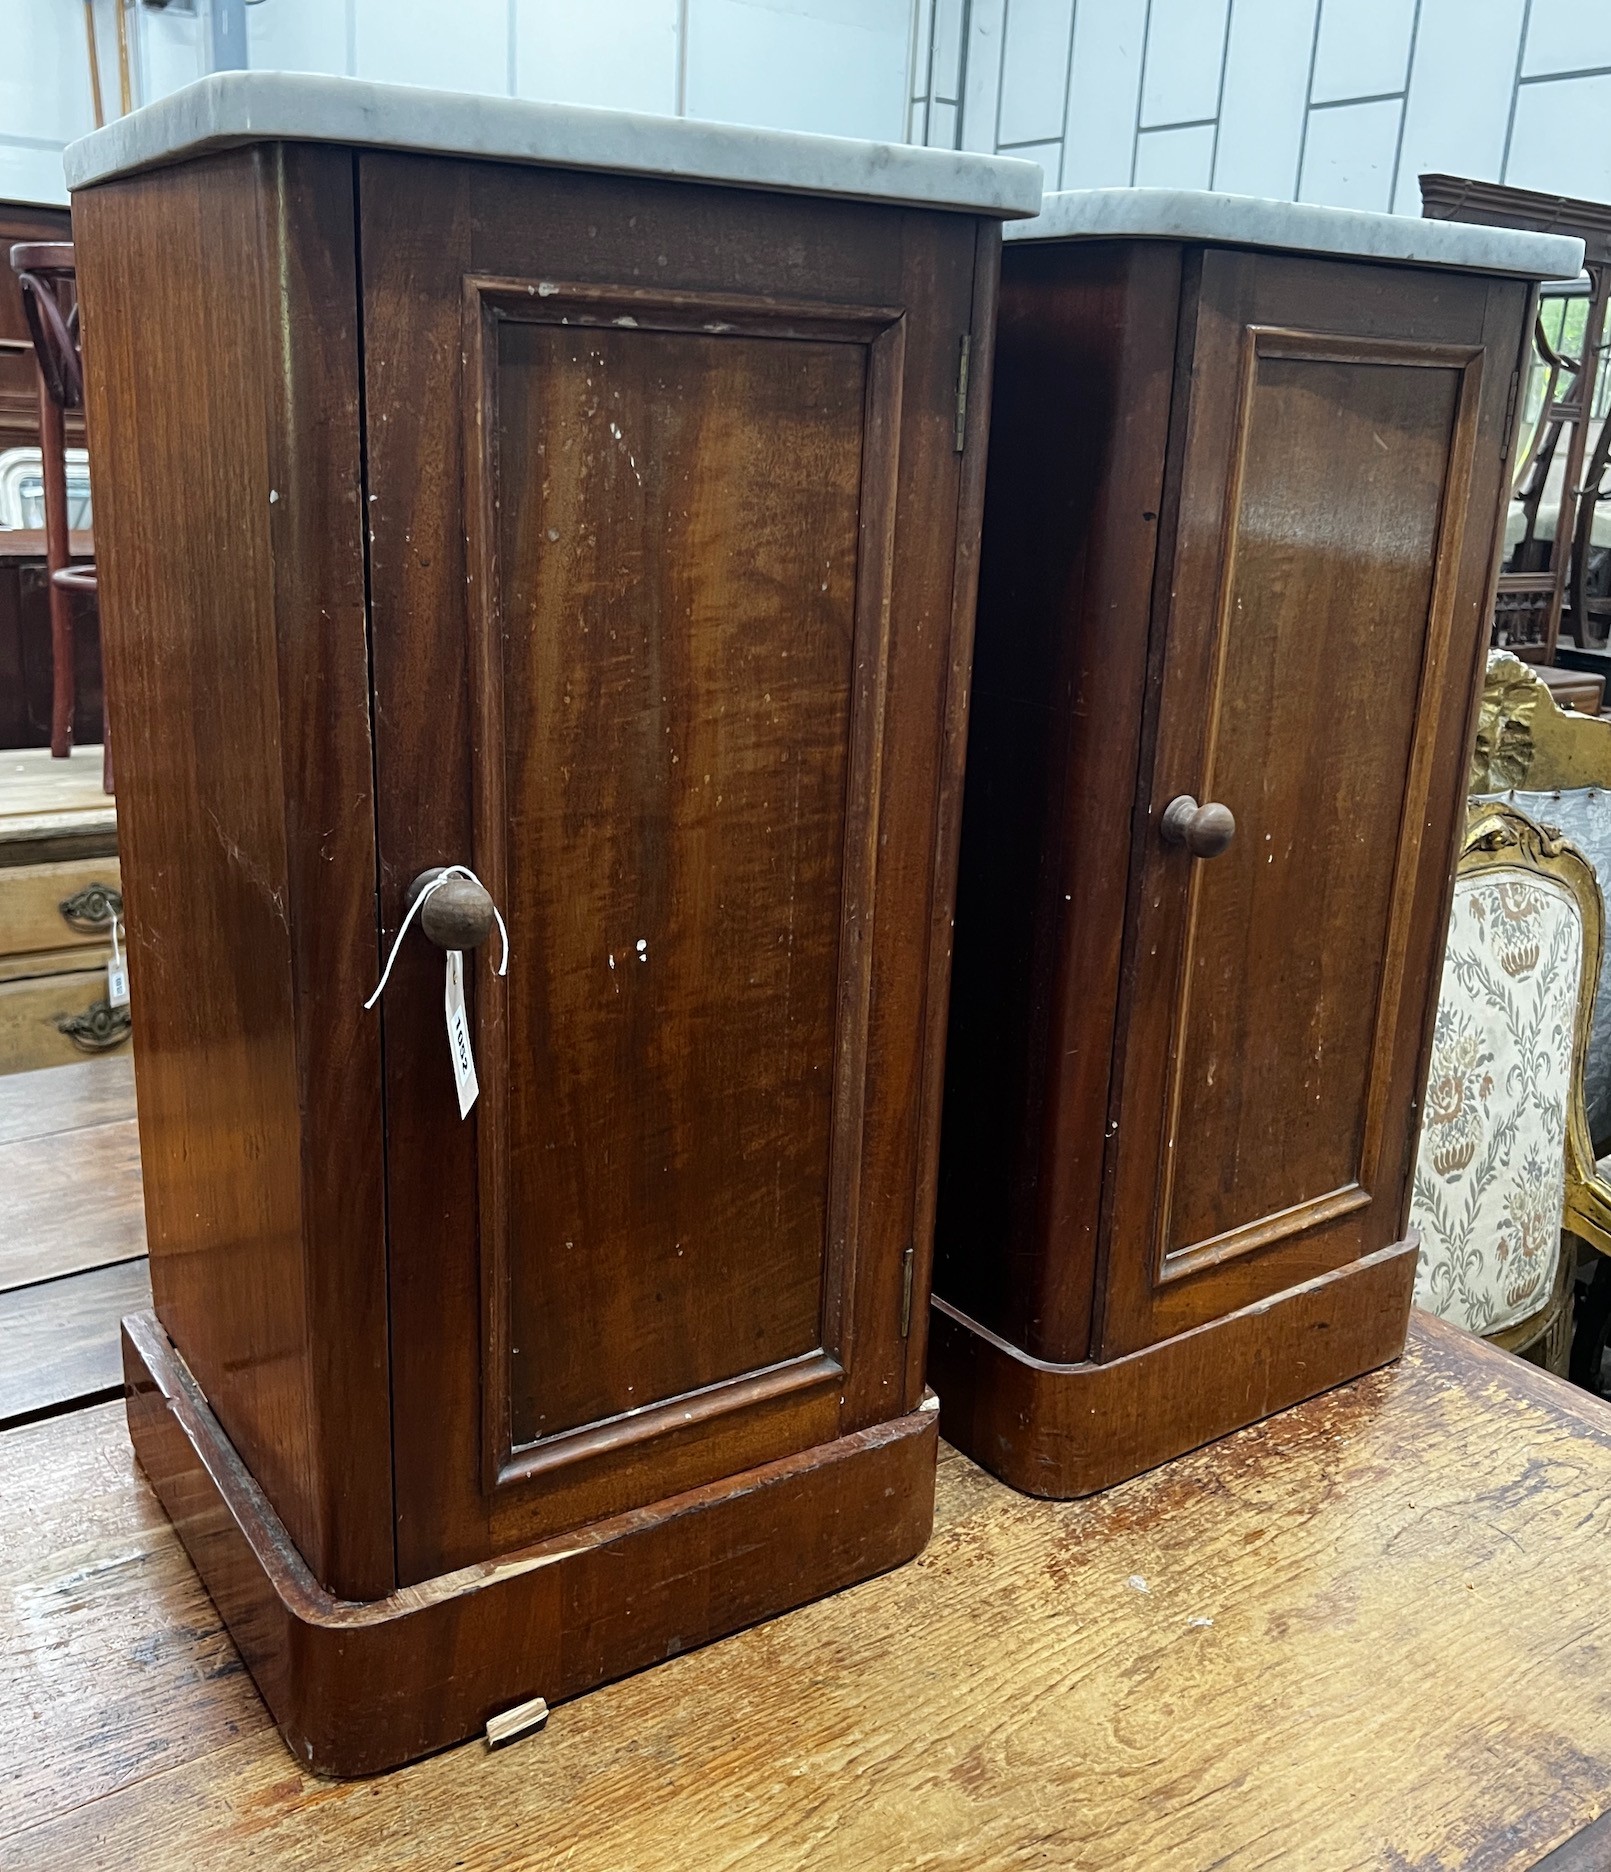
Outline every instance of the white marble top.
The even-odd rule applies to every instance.
[[[1536,279],[1577,277],[1583,262],[1583,241],[1572,237],[1200,191],[1114,188],[1047,193],[1039,216],[1004,230],[1007,239],[1146,238],[1269,248],[1492,273],[1517,274]]]
[[[63,155],[67,185],[74,190],[124,174],[246,143],[295,140],[454,154],[503,162],[660,176],[801,194],[839,196],[968,211],[1001,218],[1035,214],[1044,182],[1039,165],[1022,160],[591,108],[375,83],[339,77],[272,72],[225,72],[195,82],[69,145]]]

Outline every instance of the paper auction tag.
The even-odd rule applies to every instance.
[[[118,935],[119,921],[115,916],[112,923],[112,954],[107,965],[108,991],[108,1003],[113,1008],[126,1006],[129,1001],[128,968],[126,959],[120,951]]]
[[[449,950],[446,960],[445,1010],[447,1031],[461,1118],[467,1117],[478,1096],[479,1090],[465,1005],[463,978],[463,953],[456,950]]]

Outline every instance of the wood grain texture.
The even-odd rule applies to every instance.
[[[987,373],[996,232],[967,214],[378,152],[269,147],[222,152],[87,191],[77,211],[93,429],[111,493],[99,516],[114,710],[139,724],[121,747],[145,1168],[156,1310],[222,1425],[216,1502],[143,1386],[132,1410],[144,1454],[303,1759],[354,1771],[419,1753],[481,1726],[499,1695],[564,1695],[908,1558],[930,1523],[934,1429],[923,1394],[918,1230],[927,1230],[970,609],[958,525],[973,546],[983,420],[957,425],[961,362]],[[378,1019],[358,1011],[415,877],[469,859],[508,914],[510,975],[471,971],[483,1100],[462,1123],[444,1070],[439,948],[402,943]],[[251,1566],[210,1544],[260,1485],[266,1531]],[[180,547],[157,520],[191,455],[200,525]]]
[[[5,1685],[0,1701],[0,1744],[9,1765],[0,1793],[0,1828],[9,1831],[57,1805],[70,1786],[76,1799],[91,1800],[245,1735],[272,1728],[272,1722],[158,1502],[141,1477],[127,1436],[123,1403],[115,1401],[0,1434],[0,1598]],[[96,1706],[92,1717],[83,1698],[93,1682]]]
[[[1097,1255],[1103,1153],[1059,1148],[1059,1138],[1099,1138],[1105,1126],[1128,876],[1117,860],[1130,838],[1145,688],[1148,617],[1172,390],[1181,257],[1170,246],[1016,245],[1004,252],[973,678],[936,1222],[935,1287],[971,1315],[1043,1357],[1071,1362],[1087,1355]]]
[[[360,473],[357,294],[352,157],[343,151],[266,146],[111,184],[79,196],[74,223],[91,429],[98,473],[96,527],[108,687],[115,718],[141,1132],[156,1304],[203,1374],[212,1400],[321,1577],[355,1595],[387,1591],[393,1579],[378,1024],[361,1006],[375,978],[375,857]]]
[[[1178,493],[1170,557],[1155,590],[1152,652],[1157,690],[1138,790],[1115,1082],[1100,1356],[1113,1356],[1196,1326],[1403,1237],[1423,1062],[1429,1045],[1464,780],[1463,735],[1474,702],[1512,361],[1518,353],[1527,292],[1521,284],[1214,249],[1200,255],[1188,390],[1177,375]],[[1161,841],[1156,826],[1168,801],[1183,792],[1229,805],[1240,829],[1228,853],[1206,864]]]
[[[0,1292],[67,1274],[144,1256],[146,1249],[138,1132],[133,1116],[109,1123],[77,1128],[63,1135],[0,1142]]]
[[[115,1391],[123,1381],[118,1325],[124,1314],[150,1306],[151,1288],[147,1261],[143,1257],[0,1293],[0,1424]]]
[[[126,1053],[39,1071],[26,1077],[0,1080],[0,1143],[52,1136],[94,1126],[112,1124],[135,1117],[135,1095],[132,1058]]]
[[[1594,1823],[1611,1801],[1611,1712],[1601,1606],[1583,1587],[1611,1535],[1611,1415],[1600,1403],[1419,1314],[1402,1362],[1090,1501],[1055,1506],[1017,1496],[950,1451],[942,1452],[934,1539],[915,1565],[555,1710],[543,1735],[492,1755],[478,1742],[374,1782],[332,1786],[295,1769],[228,1653],[205,1595],[136,1471],[115,1407],[0,1438],[0,1650],[6,1674],[0,1721],[13,1771],[0,1791],[0,1864],[32,1872],[174,1865],[525,1868],[563,1863],[577,1872],[678,1872],[695,1863],[794,1872],[1076,1865],[1090,1872],[1287,1872],[1293,1867],[1519,1872]],[[1602,1861],[1563,1850],[1559,1864],[1583,1872]]]
[[[44,976],[79,972],[98,964],[103,970],[110,957],[110,944],[104,942],[97,944],[0,954],[0,982],[14,982]]]
[[[949,907],[951,833],[942,831],[966,696],[966,608],[956,605],[963,462],[953,443],[961,339],[990,308],[974,221],[870,205],[367,153],[359,158],[382,916],[388,938],[414,875],[468,855],[511,913],[512,977],[474,983],[484,1096],[471,1124],[457,1124],[442,1048],[439,956],[405,943],[384,1002],[399,1569],[410,1582],[909,1411],[922,1377],[901,1324],[905,1260],[927,1215],[925,1126],[942,1040],[927,989],[933,917]]]
[[[964,801],[963,777],[969,736],[982,528],[994,371],[977,385],[969,384],[966,413],[957,439],[964,452],[958,498],[956,574],[951,592],[951,658],[946,685],[936,824],[936,880],[929,910],[925,1067],[918,1117],[918,1198],[914,1209],[909,1286],[911,1304],[901,1322],[906,1333],[905,1397],[915,1396],[926,1378],[928,1316],[920,1297],[932,1291],[945,1084],[945,1064]],[[967,359],[990,357],[994,363],[1002,239],[999,225],[981,227],[974,254],[972,329]]]
[[[1168,1270],[1274,1214],[1376,1179],[1364,1156],[1377,1032],[1398,903],[1413,887],[1416,840],[1405,840],[1400,821],[1421,808],[1405,791],[1425,664],[1440,669],[1428,625],[1447,626],[1431,605],[1443,513],[1464,514],[1464,472],[1450,485],[1453,453],[1468,443],[1455,424],[1469,354],[1395,346],[1348,359],[1327,355],[1328,339],[1307,337],[1250,363],[1223,612],[1200,792],[1242,807],[1241,835],[1211,864],[1192,864],[1189,851],[1163,860],[1192,881],[1176,1033],[1177,1060],[1169,1150],[1178,1154],[1160,1240]],[[1276,818],[1272,769],[1301,746],[1302,769],[1289,779],[1295,811]]]
[[[0,831],[8,830],[11,820],[94,811],[112,818],[115,813],[114,801],[101,789],[102,767],[100,749],[76,746],[65,760],[56,760],[43,748],[9,749],[0,754]]]
[[[45,549],[45,532],[42,528],[17,528],[0,530],[0,565],[17,560],[27,561],[41,557]],[[69,554],[74,559],[92,560],[94,556],[93,531],[74,529],[69,531]]]
[[[1049,1367],[1118,1360],[1281,1296],[1401,1241],[1453,868],[1465,759],[1497,553],[1508,396],[1529,303],[1525,283],[1167,243],[1012,244],[1003,259],[1002,326],[977,630],[976,709],[967,778],[937,1234],[936,1296]],[[1157,1453],[1182,1447],[1184,1411],[1223,1431],[1231,1400],[1301,1391],[1296,1348],[1231,1333],[1219,1345],[1235,1365],[1195,1367],[1188,1391],[1157,1396]],[[1188,796],[1229,810],[1236,836],[1207,857],[1165,833],[1168,803]],[[1374,1317],[1359,1341],[1388,1356],[1392,1334]]]
[[[509,1057],[528,1064],[510,1088],[512,1438],[516,1447],[814,1351],[822,1341],[863,426],[868,387],[864,345],[641,329],[652,315],[639,305],[632,332],[499,320],[497,373],[503,714],[508,725],[546,724],[509,740],[504,904],[523,954],[508,990]]]
[[[1410,1315],[1419,1242],[1412,1238],[1201,1326],[1108,1361],[1058,1365],[1036,1360],[936,1298],[933,1304],[929,1369],[944,1398],[942,1422],[949,1437],[1006,1481],[1032,1495],[1061,1499],[1089,1495],[1390,1361],[1401,1353]]]
[[[484,1731],[491,1716],[538,1694],[555,1703],[904,1562],[921,1549],[931,1528],[938,1403],[929,1394],[917,1411],[642,1507],[362,1605],[334,1598],[318,1586],[240,1461],[152,1313],[122,1322],[129,1425],[140,1462],[221,1610],[297,1762],[325,1775],[358,1776],[394,1766]]]

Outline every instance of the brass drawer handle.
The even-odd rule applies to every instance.
[[[117,887],[99,882],[91,882],[60,903],[60,913],[69,926],[79,933],[94,934],[111,927],[124,914],[121,892]]]
[[[1165,808],[1160,821],[1160,833],[1166,843],[1183,845],[1195,858],[1210,859],[1221,855],[1233,841],[1236,829],[1234,816],[1229,808],[1217,802],[1210,802],[1200,805],[1192,795],[1180,795],[1171,800]]]
[[[55,1025],[80,1050],[93,1053],[109,1050],[128,1040],[131,1025],[129,1007],[123,1006],[114,1008],[105,1000],[99,1000],[79,1014],[56,1016]]]

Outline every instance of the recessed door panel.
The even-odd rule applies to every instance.
[[[1178,856],[1170,871],[1189,873],[1186,948],[1175,1044],[1174,1122],[1164,1243],[1166,1273],[1272,1217],[1361,1185],[1376,1036],[1386,971],[1415,713],[1432,620],[1430,602],[1461,371],[1433,364],[1258,353],[1252,361],[1240,486],[1228,527],[1230,564],[1201,797],[1234,803],[1239,836],[1212,862]]]
[[[893,315],[850,308],[772,308],[726,297],[471,277],[463,284],[468,539],[481,584],[471,601],[477,868],[507,912],[515,963],[507,979],[483,979],[476,1025],[489,1079],[478,1137],[483,1302],[483,1487],[494,1493],[545,1480],[562,1526],[566,1470],[615,1467],[619,1502],[654,1498],[662,1449],[712,1418],[824,1419],[843,1380],[868,1010],[861,923],[871,884],[887,562],[882,550],[894,458],[875,442],[896,383],[902,328]]]
[[[493,322],[498,506],[497,602],[507,816],[504,899],[519,966],[508,981],[506,1046],[513,1061],[507,1132],[510,1432],[514,1449],[809,1353],[821,1346],[866,359],[862,345],[499,318]]]

